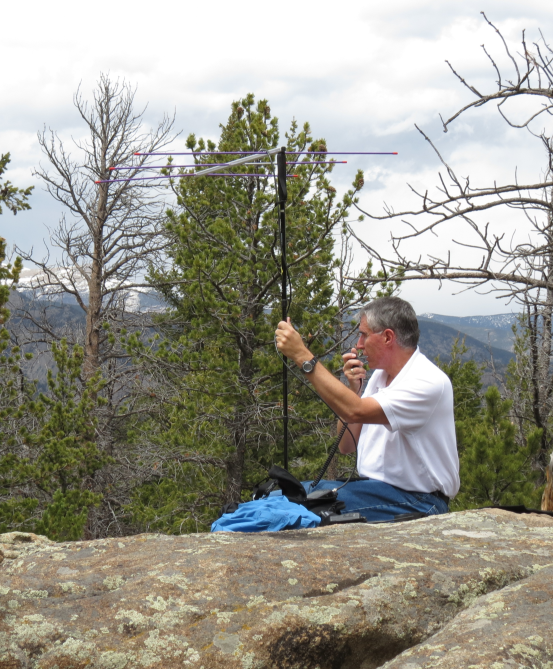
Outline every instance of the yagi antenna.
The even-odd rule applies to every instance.
[[[159,179],[175,179],[189,177],[196,177],[200,173],[179,173],[172,175],[162,175],[143,177],[129,177],[107,180],[97,181],[94,183],[114,183],[132,181],[143,181]],[[218,177],[241,177],[252,178],[256,177],[261,178],[273,178],[278,176],[274,174],[264,173],[212,173],[203,176]],[[299,178],[299,175],[286,175],[286,178]]]
[[[179,152],[135,152],[135,156],[243,156],[229,162],[213,163],[206,163],[205,168],[195,172],[178,173],[171,175],[164,174],[153,176],[132,176],[94,181],[97,185],[123,182],[202,177],[245,178],[276,178],[277,193],[279,210],[279,232],[280,236],[282,281],[281,296],[282,320],[286,321],[288,309],[287,281],[288,273],[286,253],[286,224],[287,178],[299,178],[298,174],[287,174],[286,165],[317,165],[344,164],[348,161],[318,161],[316,156],[375,155],[398,155],[398,152],[339,152],[317,151],[292,151],[283,147],[259,151],[201,151]],[[287,358],[283,355],[282,387],[283,399],[283,458],[284,468],[288,470],[288,375]],[[134,171],[158,169],[191,168],[199,168],[203,165],[196,163],[192,165],[116,166],[109,168],[113,175],[124,170]],[[227,171],[239,166],[247,167],[252,165],[258,168],[274,167],[273,162],[259,163],[258,161],[269,158],[276,155],[277,173],[237,173]],[[293,159],[299,155],[313,156],[313,161],[298,161]],[[293,160],[287,161],[287,154]]]
[[[155,169],[184,168],[197,168],[199,164],[198,163],[179,165],[170,163],[165,165],[131,166],[125,166],[109,167],[110,171],[134,170]],[[287,161],[286,165],[310,165],[347,164],[347,161],[314,161],[310,162],[306,161]],[[255,162],[245,163],[245,165],[268,166],[273,166],[273,163],[269,162],[265,163]],[[228,162],[223,163],[209,163],[209,165],[225,166],[229,166]]]
[[[248,154],[252,155],[259,154],[259,151],[242,151],[218,152],[198,151],[196,152],[159,152],[145,153],[137,152],[132,155],[139,156],[159,156],[190,155],[241,155]],[[316,151],[287,151],[292,155],[398,155],[398,152],[338,152]],[[271,155],[281,150],[279,149],[271,149],[262,155]]]

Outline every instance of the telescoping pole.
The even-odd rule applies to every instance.
[[[286,208],[287,195],[286,172],[286,148],[282,147],[277,155],[277,170],[278,192],[279,214],[279,222],[281,253],[282,291],[281,296],[282,316],[282,320],[286,321],[288,309],[288,304],[287,287],[288,275],[286,255]],[[288,379],[287,358],[283,357],[283,467],[288,470]]]

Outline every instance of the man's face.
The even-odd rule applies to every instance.
[[[362,316],[359,326],[359,338],[356,347],[364,351],[369,367],[373,369],[378,369],[383,360],[383,355],[385,351],[383,332],[374,332],[367,324],[366,318]]]

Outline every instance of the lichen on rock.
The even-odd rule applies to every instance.
[[[115,669],[192,667],[198,669],[371,669],[378,666],[399,669],[529,666],[544,669],[553,661],[553,519],[484,510],[445,515],[394,525],[353,525],[276,533],[172,536],[146,535],[97,541],[56,544],[43,537],[21,533],[0,536],[0,550],[11,555],[0,566],[0,669]]]

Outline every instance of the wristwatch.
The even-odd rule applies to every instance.
[[[318,361],[316,357],[313,357],[311,360],[303,362],[301,366],[303,372],[306,373],[311,373],[315,367]]]

